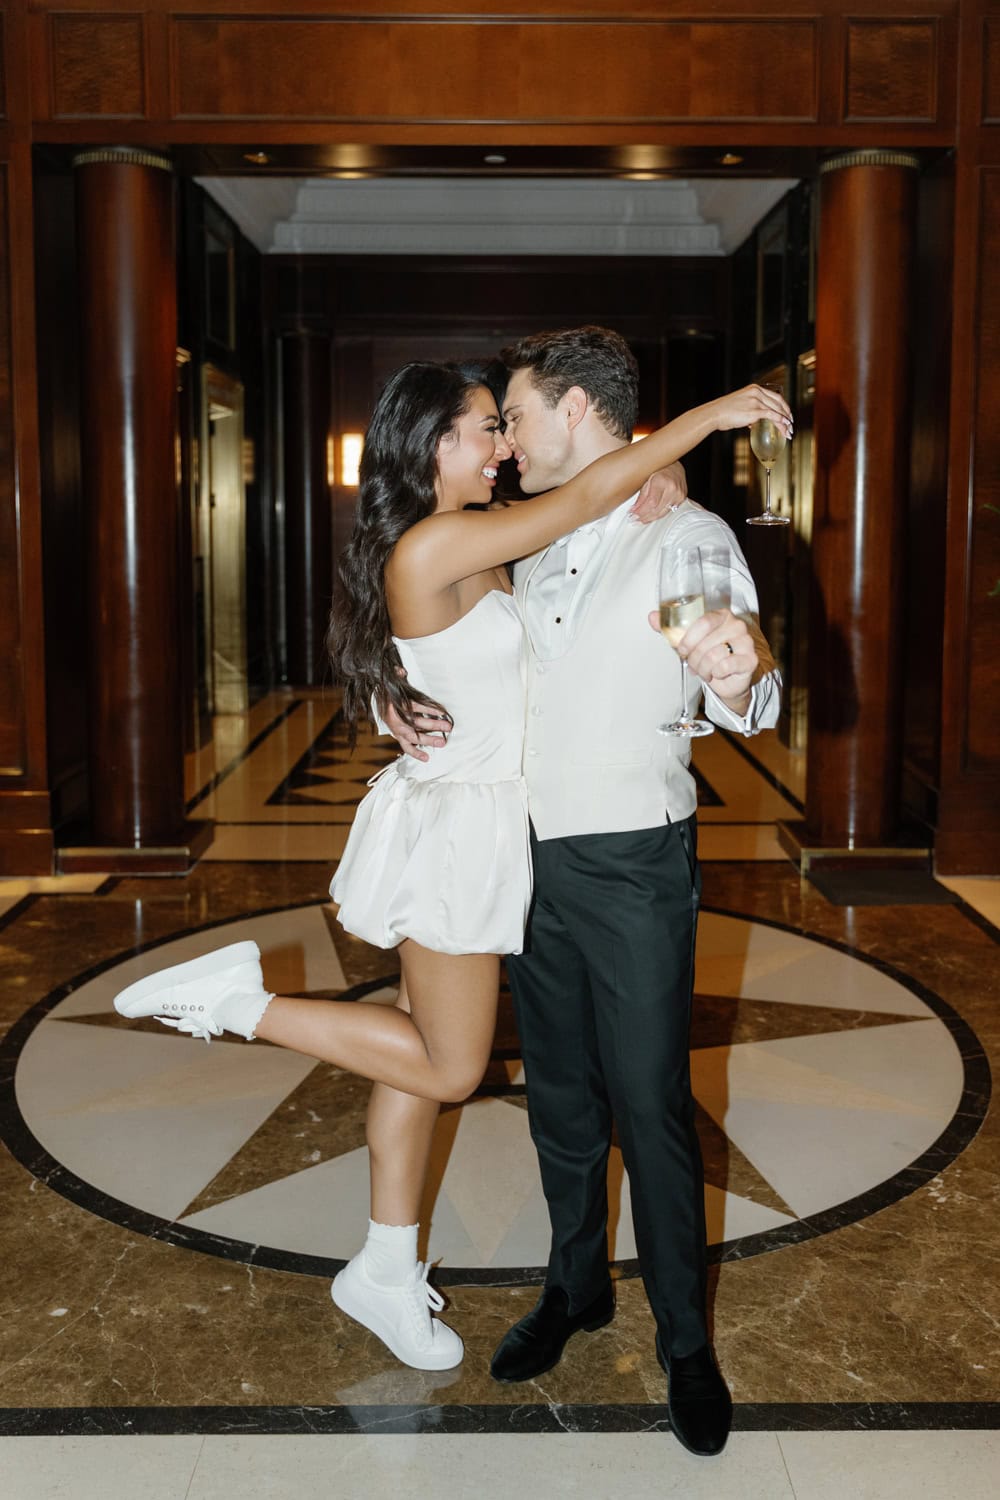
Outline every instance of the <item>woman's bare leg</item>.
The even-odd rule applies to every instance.
[[[402,1092],[384,1083],[375,1082],[367,1109],[366,1132],[370,1161],[370,1219],[384,1225],[412,1225],[417,1223],[435,1127],[440,1107],[437,1101]],[[397,1008],[408,1014],[410,1009],[405,980],[401,979]]]
[[[408,939],[400,945],[400,959],[411,1012],[364,1002],[312,1001],[275,996],[256,1027],[257,1037],[324,1060],[405,1093],[436,1101],[463,1100],[478,1086],[488,1060],[494,1034],[499,978],[499,958],[495,955],[447,955],[433,952]]]
[[[429,1312],[443,1308],[439,1294],[427,1285],[427,1271],[417,1263],[418,1218],[439,1098],[464,1098],[478,1084],[488,1060],[495,1028],[499,964],[496,958],[441,956],[408,941],[401,946],[402,981],[396,1007],[357,1006],[372,1013],[345,1038],[337,1033],[342,1006],[328,1005],[313,1027],[304,1028],[300,1008],[273,1001],[265,1014],[265,1023],[278,1004],[277,1021],[273,1026],[258,1025],[258,1034],[321,1055],[376,1078],[367,1119],[371,1177],[371,1220],[364,1246],[337,1275],[330,1292],[341,1310],[375,1333],[402,1362],[424,1369],[452,1369],[462,1359],[463,1344],[456,1332]],[[418,1096],[401,1060],[412,1053],[422,1097]],[[418,1046],[402,1040],[405,1026],[411,1027]],[[388,1058],[392,1078],[378,1077]]]

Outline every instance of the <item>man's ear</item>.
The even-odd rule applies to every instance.
[[[565,412],[568,430],[573,430],[580,424],[586,415],[589,408],[589,399],[585,391],[580,386],[572,386],[565,392],[561,402]]]

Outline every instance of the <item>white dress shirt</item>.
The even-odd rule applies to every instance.
[[[638,495],[633,495],[607,516],[584,525],[548,547],[532,572],[530,589],[520,603],[537,658],[549,661],[562,655],[573,642],[581,610],[600,574],[602,561],[621,525],[643,525],[628,514]],[[715,514],[690,501],[685,515],[679,516],[671,532],[671,542],[690,547],[725,544],[729,548],[731,607],[733,614],[757,614],[758,602],[752,576],[734,534]],[[767,708],[780,690],[780,681],[769,675],[752,686],[747,714],[740,716],[694,674],[689,673],[689,684],[702,686],[708,715],[722,726],[748,736],[758,732],[762,721],[771,722]],[[650,597],[647,609],[655,608],[658,601]]]

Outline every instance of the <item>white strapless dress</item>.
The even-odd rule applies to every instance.
[[[373,945],[390,949],[407,937],[436,952],[451,953],[520,953],[531,894],[531,873],[526,789],[521,772],[525,709],[521,665],[522,624],[513,598],[498,590],[485,595],[463,618],[431,636],[394,640],[411,683],[450,711],[455,723],[446,746],[431,750],[427,764],[403,756],[373,780],[372,790],[359,805],[344,854],[330,887],[343,927]]]

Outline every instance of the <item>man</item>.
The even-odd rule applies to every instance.
[[[530,1122],[553,1230],[545,1288],[535,1308],[508,1332],[495,1352],[490,1371],[499,1382],[529,1380],[555,1365],[574,1332],[600,1328],[613,1318],[614,1304],[608,1270],[606,1170],[614,1120],[629,1177],[639,1264],[657,1326],[656,1353],[667,1374],[670,1421],[681,1443],[699,1455],[721,1452],[731,1424],[731,1400],[707,1340],[703,1184],[689,1073],[689,1028],[699,884],[689,740],[657,735],[657,724],[676,717],[681,693],[678,655],[649,627],[648,610],[657,601],[657,558],[664,543],[729,545],[733,608],[705,613],[679,645],[712,720],[746,734],[777,722],[780,682],[755,622],[756,592],[733,535],[717,518],[685,499],[662,519],[642,526],[628,515],[632,502],[515,566],[514,582],[525,626],[527,718],[524,765],[533,830],[534,898],[524,952],[507,963],[522,1048]],[[529,337],[502,352],[510,375],[502,412],[525,494],[536,494],[565,482],[600,455],[631,440],[637,405],[637,366],[624,340],[606,329],[583,328]]]

